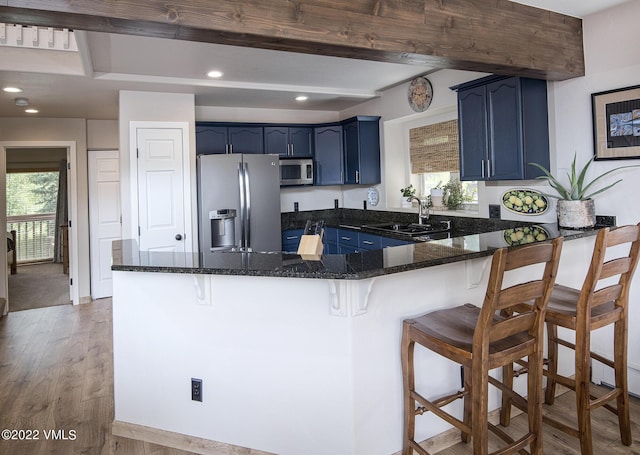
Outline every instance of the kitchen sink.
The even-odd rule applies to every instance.
[[[431,222],[422,224],[414,223],[388,223],[372,224],[363,226],[370,229],[407,235],[412,236],[420,236],[433,233],[444,232],[450,230],[450,221],[439,221],[437,222]]]

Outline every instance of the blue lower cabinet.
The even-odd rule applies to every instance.
[[[282,232],[282,250],[286,252],[297,252],[301,238],[304,232],[304,229],[293,229],[291,230],[286,230]]]
[[[323,254],[338,254],[339,248],[337,243],[331,242],[325,242],[324,245]]]
[[[356,253],[360,251],[354,246],[342,244],[338,244],[338,254],[345,254]]]
[[[404,245],[413,243],[415,242],[410,241],[395,239],[394,238],[382,237],[382,243],[381,248],[391,247],[396,246]]]
[[[347,254],[365,251],[371,251],[380,250],[384,248],[413,243],[412,241],[402,240],[346,229],[328,227],[324,229],[323,246],[323,254]],[[290,229],[282,232],[282,251],[296,253],[298,249],[301,238],[304,232],[304,229]]]
[[[357,231],[353,231],[344,229],[338,229],[337,236],[338,244],[346,246],[350,246],[356,248],[359,246],[359,235]]]
[[[377,250],[382,248],[383,237],[376,235],[364,233],[359,233],[359,240],[358,245],[360,249],[365,250]]]

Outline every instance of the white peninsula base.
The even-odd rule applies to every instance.
[[[115,425],[127,423],[283,455],[390,455],[402,449],[402,387],[400,345],[402,320],[431,310],[470,302],[482,304],[491,257],[487,257],[362,280],[340,280],[114,271],[113,317]],[[416,348],[417,385],[429,396],[441,395],[461,386],[459,367],[424,349]],[[447,430],[451,426],[431,415],[424,415],[417,423],[416,440],[423,440]],[[563,257],[583,261],[590,253],[589,238],[566,243]],[[191,378],[202,379],[202,402],[191,401]],[[491,396],[490,408],[498,408],[497,393]],[[567,284],[581,280],[585,275],[580,271]]]

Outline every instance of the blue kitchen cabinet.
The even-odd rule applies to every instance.
[[[386,237],[382,237],[382,248],[392,247],[414,243],[413,241],[402,240],[393,238]]]
[[[365,233],[360,232],[358,235],[358,248],[362,250],[376,250],[382,248],[382,241],[383,237],[382,236]]]
[[[315,149],[314,170],[315,174],[314,185],[339,185],[343,183],[343,133],[341,125],[332,125],[314,128],[314,135]]]
[[[379,123],[380,117],[368,116],[359,116],[343,122],[344,173],[343,180],[343,184],[357,184],[368,185],[377,184],[381,183],[380,152]]]
[[[293,157],[308,158],[313,156],[314,131],[312,127],[302,127],[282,125],[280,126],[264,126],[264,153],[271,154],[277,154],[283,157]]]
[[[264,149],[263,138],[263,127],[249,124],[236,124],[232,126],[221,124],[203,122],[196,125],[196,154],[216,154],[239,153],[262,154]]]
[[[298,249],[300,242],[302,236],[304,232],[304,229],[292,229],[288,230],[284,230],[282,233],[282,250],[285,252],[289,252],[296,253]]]
[[[255,126],[234,126],[228,128],[228,139],[230,148],[229,153],[262,154],[264,150],[263,143],[263,128]]]
[[[337,229],[337,250],[338,254],[346,254],[355,253],[359,251],[359,236],[357,231],[350,230],[346,229]]]
[[[324,231],[323,242],[323,254],[327,255],[336,254],[347,254],[365,251],[370,251],[379,250],[388,247],[414,243],[410,241],[395,239],[368,233],[347,229],[330,227],[326,227]],[[282,232],[282,251],[296,253],[302,236],[305,231],[302,229],[290,229]]]
[[[338,229],[331,227],[325,227],[324,232],[323,243],[324,247],[323,254],[338,254]]]
[[[460,180],[512,180],[533,179],[542,174],[539,170],[527,163],[536,162],[549,168],[549,143],[546,81],[519,77],[490,76],[453,87],[458,93],[458,113],[460,168]]]
[[[196,155],[223,154],[227,153],[227,146],[228,142],[227,137],[227,127],[217,126],[203,126],[197,125],[195,129],[196,133]]]

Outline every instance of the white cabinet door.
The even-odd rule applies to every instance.
[[[119,150],[109,151],[89,151],[88,167],[89,177],[89,206],[90,228],[90,262],[91,296],[93,300],[112,296],[111,247],[112,240],[121,239],[121,217],[119,161]]]
[[[141,251],[152,252],[156,251],[184,253],[186,232],[185,228],[183,160],[183,130],[178,128],[136,128],[138,158],[137,174],[138,194],[139,247]]]

